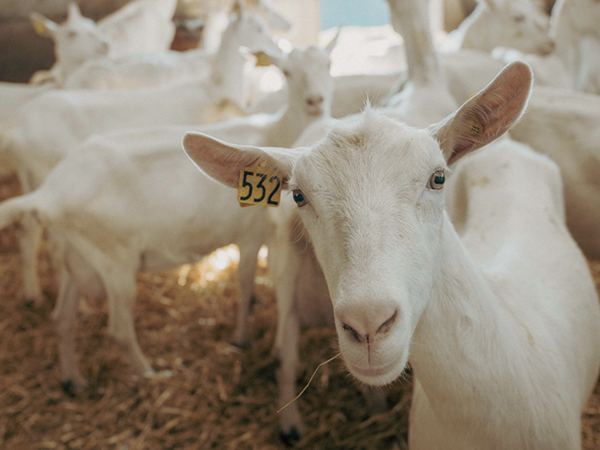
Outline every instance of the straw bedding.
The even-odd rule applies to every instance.
[[[82,304],[76,331],[77,350],[83,374],[90,382],[90,389],[72,399],[61,391],[56,339],[50,317],[57,290],[46,251],[40,253],[40,269],[46,300],[42,308],[29,308],[22,303],[22,281],[14,228],[0,232],[0,449],[115,449],[119,450],[196,448],[201,449],[250,449],[273,450],[285,448],[277,435],[276,361],[271,355],[276,319],[273,290],[267,275],[265,258],[260,260],[250,327],[252,342],[250,348],[242,350],[230,345],[236,307],[236,255],[232,248],[221,249],[194,266],[184,266],[173,271],[139,276],[135,312],[137,332],[141,347],[156,369],[170,371],[172,375],[149,380],[136,380],[114,345],[105,336],[107,317],[106,304],[85,300]],[[407,424],[411,393],[410,376],[386,389],[390,412],[369,417],[363,398],[338,359],[321,368],[311,386],[298,402],[307,426],[307,433],[296,449],[373,449],[406,448]],[[301,341],[301,370],[297,388],[303,388],[317,365],[335,355],[335,332],[329,328],[304,331]],[[582,434],[584,450],[600,448],[600,387],[597,388],[584,413]],[[20,191],[15,176],[0,177],[0,201],[16,194]],[[600,265],[600,261],[590,263],[600,289]]]

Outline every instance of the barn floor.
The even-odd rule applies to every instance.
[[[45,251],[40,258],[40,269],[47,300],[41,308],[26,307],[22,301],[22,283],[14,228],[0,232],[0,449],[116,449],[120,450],[192,448],[277,450],[285,448],[277,434],[277,413],[276,362],[270,353],[273,342],[276,318],[274,296],[267,274],[265,258],[261,258],[255,291],[256,299],[251,324],[252,346],[244,351],[230,345],[236,306],[236,255],[232,248],[219,250],[195,266],[184,266],[175,271],[139,276],[136,307],[136,326],[141,347],[156,369],[172,371],[172,376],[147,380],[135,380],[113,344],[105,336],[107,309],[105,303],[83,302],[77,329],[77,348],[83,373],[91,381],[88,391],[72,399],[61,391],[56,339],[50,318],[57,291]],[[297,449],[406,449],[407,423],[411,392],[410,378],[386,389],[389,405],[395,405],[389,412],[369,417],[363,399],[338,359],[321,368],[310,387],[298,402],[308,430]],[[318,364],[335,355],[335,331],[328,329],[312,329],[303,333],[301,343],[301,372],[297,388],[303,387]],[[600,449],[600,388],[599,384],[584,414],[582,434],[584,450]],[[0,177],[0,201],[17,194],[19,190],[15,175]],[[600,289],[600,261],[591,261],[596,281]]]

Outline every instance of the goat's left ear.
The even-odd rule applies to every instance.
[[[73,20],[77,20],[83,17],[82,15],[78,4],[74,2],[71,2],[68,7],[68,19],[69,21]]]
[[[340,36],[342,27],[339,27],[335,35],[332,39],[326,46],[324,50],[330,55],[336,46],[338,42],[339,36]]]
[[[304,149],[285,149],[236,145],[230,144],[201,133],[187,132],[183,140],[183,149],[198,168],[208,176],[225,185],[234,188],[238,187],[240,171],[244,168],[263,161],[272,169],[281,176],[283,189],[287,189],[287,182],[291,175],[294,163]]]
[[[518,61],[505,67],[487,87],[472,97],[453,114],[442,121],[429,127],[428,131],[438,142],[448,164],[452,164],[465,155],[493,141],[502,135],[520,119],[525,110],[531,91],[533,80],[533,75],[530,67],[526,63]]]

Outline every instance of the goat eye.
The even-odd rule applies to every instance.
[[[526,18],[524,15],[516,15],[518,16],[514,16],[513,18],[515,22],[520,23],[524,22]]]
[[[431,175],[429,182],[429,188],[435,190],[441,190],[445,181],[445,176],[443,171],[442,170],[438,170]]]
[[[300,207],[304,206],[307,202],[302,191],[298,190],[294,190],[293,193],[293,199],[296,203],[298,207]]]
[[[73,31],[69,31],[67,34],[67,37],[70,39],[75,38],[77,36],[77,32]]]
[[[290,78],[291,74],[288,70],[283,70],[283,73],[286,78]]]

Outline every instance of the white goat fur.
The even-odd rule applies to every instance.
[[[98,29],[108,38],[111,45],[111,55],[116,56],[133,55],[131,54],[165,51],[169,49],[173,40],[175,32],[175,26],[172,20],[177,4],[177,0],[134,0],[98,22]]]
[[[515,49],[524,53],[547,54],[553,49],[552,39],[548,36],[549,26],[549,17],[545,12],[541,11],[535,2],[528,0],[480,0],[474,11],[461,23],[459,27],[448,35],[448,42],[456,48],[446,48],[445,51],[467,48],[490,52],[496,47],[500,46]]]
[[[562,174],[568,227],[581,249],[590,257],[600,259],[600,181],[597,176],[600,166],[600,97],[591,94],[579,93],[564,89],[535,87],[527,111],[522,120],[509,132],[513,139],[527,144],[538,152],[548,156],[559,165]]]
[[[50,71],[39,71],[31,78],[34,84],[53,82],[60,86],[73,71],[85,62],[109,54],[116,57],[145,52],[159,52],[168,50],[174,37],[175,27],[171,19],[178,0],[134,0],[95,24],[91,19],[83,17],[76,3],[70,3],[68,11],[68,20],[60,26],[38,14],[34,13],[31,18],[36,28],[44,35],[51,37],[55,42],[56,63]]]
[[[36,13],[31,13],[31,20],[37,32],[42,35],[53,39],[56,62],[50,71],[38,71],[31,79],[34,84],[50,81],[57,85],[61,85],[67,77],[86,61],[107,55],[110,49],[109,43],[105,35],[101,32],[93,21],[82,16],[76,3],[70,3],[67,20],[60,25]]]
[[[506,68],[491,84],[444,121],[420,131],[369,112],[359,123],[336,126],[325,139],[291,154],[275,149],[227,146],[208,137],[187,135],[183,144],[197,165],[212,177],[232,187],[239,169],[259,159],[279,171],[299,199],[299,211],[324,273],[334,310],[340,348],[349,371],[364,384],[381,385],[394,381],[410,360],[416,378],[409,432],[409,444],[412,449],[580,449],[580,415],[595,384],[600,366],[600,307],[586,261],[568,233],[564,223],[559,170],[546,159],[505,142],[463,164],[468,206],[460,239],[445,212],[443,189],[432,189],[433,177],[459,158],[496,138],[520,117],[528,98],[532,79],[529,67],[516,63]],[[483,124],[483,132],[477,136],[469,131],[474,116]]]
[[[197,261],[200,257],[224,245],[235,243],[240,247],[239,281],[240,303],[234,341],[242,346],[248,342],[247,322],[258,250],[266,240],[266,211],[262,208],[240,208],[236,200],[231,201],[228,190],[197,173],[181,151],[181,138],[190,126],[133,130],[94,137],[62,161],[36,193],[0,205],[0,228],[13,220],[22,220],[33,212],[48,229],[51,237],[64,251],[63,259],[66,263],[54,318],[61,343],[59,349],[64,378],[80,389],[86,384],[76,365],[73,347],[73,324],[79,292],[101,297],[106,292],[110,307],[109,333],[120,343],[129,362],[139,375],[150,374],[152,369],[139,349],[133,332],[132,309],[135,292],[135,275],[138,271],[155,270]],[[197,130],[234,141],[270,146],[291,146],[307,123],[328,115],[332,89],[329,54],[336,43],[332,42],[324,51],[315,48],[295,49],[288,55],[272,56],[278,66],[290,73],[290,105],[286,110],[271,117],[249,117],[226,123],[201,126]],[[324,98],[319,104],[306,102],[316,97]],[[138,231],[145,221],[144,232]]]
[[[527,62],[533,69],[537,85],[581,90],[587,87],[588,91],[596,87],[593,82],[589,85],[586,80],[593,80],[600,72],[600,65],[596,62],[600,55],[600,45],[594,45],[594,39],[600,39],[600,32],[597,27],[600,22],[600,3],[593,0],[558,0],[552,11],[550,35],[554,40],[556,45],[554,52],[547,56],[524,54],[515,50],[509,51],[500,48],[495,56],[501,57],[506,63],[519,59]],[[586,46],[581,43],[591,37],[592,41]],[[580,79],[582,71],[585,71],[584,80]]]
[[[232,10],[243,9],[259,14],[268,24],[270,29],[275,32],[288,32],[291,27],[291,23],[276,11],[268,0],[205,0],[202,5],[204,7],[202,13],[196,12],[204,17],[204,24],[202,32],[202,45],[209,53],[213,53],[219,48],[223,30],[227,27],[227,16]]]
[[[212,82],[223,87],[223,91],[228,93],[228,97],[242,106],[246,101],[247,90],[244,71],[247,60],[239,52],[240,45],[257,49],[278,50],[264,22],[253,13],[240,9],[238,13],[231,15],[232,19],[224,33],[219,49],[215,55],[210,54],[204,49],[197,49],[181,52],[140,53],[116,58],[112,57],[92,60],[83,65],[68,78],[64,85],[66,89],[88,88],[97,89],[135,89],[154,86],[190,77],[204,78],[212,74]]]
[[[440,60],[446,75],[446,81],[449,91],[458,102],[463,103],[474,92],[483,88],[486,82],[498,73],[505,64],[481,52],[489,52],[496,46],[514,48],[526,53],[530,52],[546,54],[552,49],[552,39],[547,35],[549,18],[530,1],[512,0],[482,0],[477,8],[461,26],[449,39],[458,43],[454,45],[456,51],[440,54]],[[334,77],[334,97],[332,107],[332,117],[337,118],[359,113],[364,106],[367,98],[374,104],[385,105],[389,100],[388,92],[397,92],[403,84],[397,82],[406,78],[406,69],[394,73],[378,75],[358,75]],[[283,93],[271,94],[251,107],[253,112],[273,112],[281,105],[285,97]],[[404,36],[407,31],[398,26],[396,20],[395,31]],[[553,84],[557,81],[550,79],[536,84]]]

